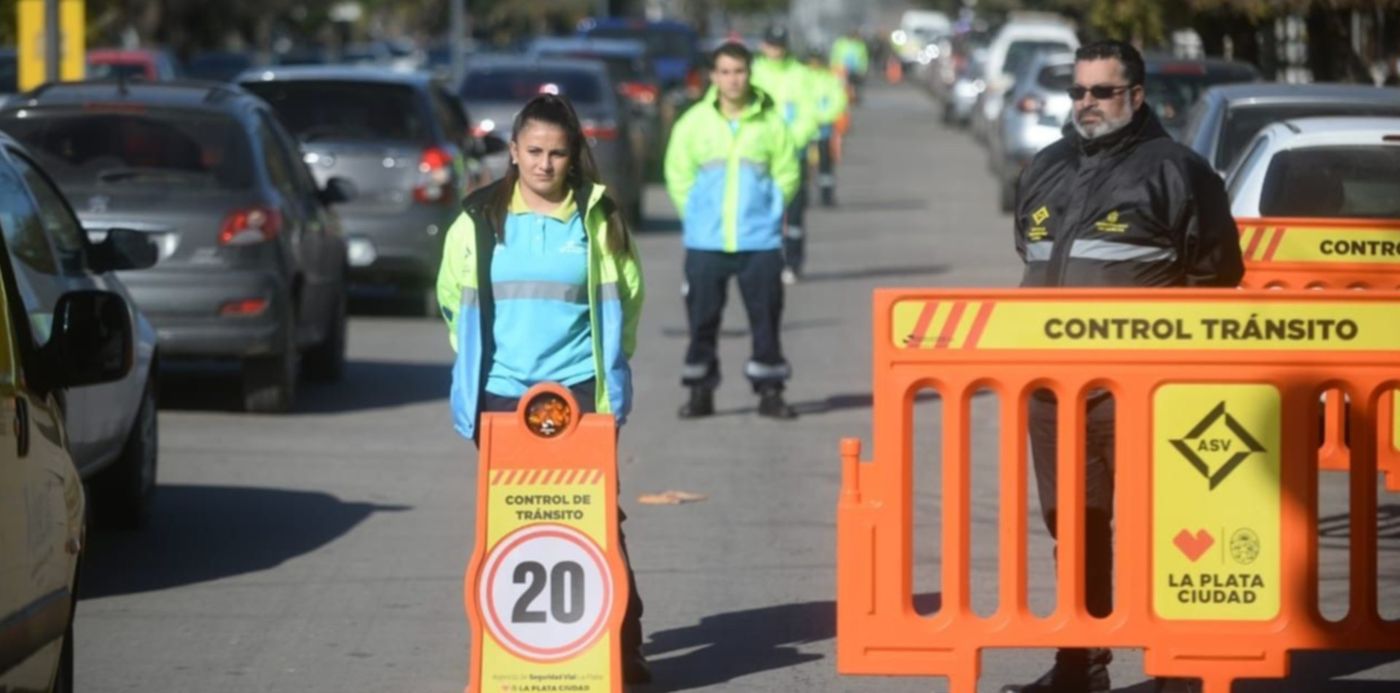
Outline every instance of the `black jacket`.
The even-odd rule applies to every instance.
[[[1095,287],[1236,286],[1244,273],[1238,235],[1222,181],[1205,160],[1186,147],[1170,139],[1150,107],[1144,104],[1125,128],[1096,140],[1085,140],[1068,124],[1063,139],[1041,151],[1022,173],[1016,194],[1015,246],[1025,263],[1022,287]]]

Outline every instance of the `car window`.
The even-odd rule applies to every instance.
[[[642,28],[614,27],[590,29],[586,34],[590,38],[639,40],[645,42],[647,55],[693,60],[695,52],[693,38],[687,32],[660,29],[652,25]]]
[[[148,111],[137,105],[122,104],[123,112],[103,112],[101,105],[86,106],[83,111],[37,111],[25,118],[6,117],[2,128],[24,143],[43,169],[67,191],[74,187],[138,187],[239,190],[250,188],[253,180],[250,144],[242,127],[234,119],[218,113],[185,111]]]
[[[18,91],[18,65],[17,56],[10,56],[0,56],[0,94],[14,93]]]
[[[63,272],[74,275],[86,272],[86,247],[82,226],[73,214],[64,197],[31,161],[17,152],[11,151],[11,156],[34,197],[40,218],[56,252],[58,262]]]
[[[1268,149],[1269,137],[1258,137],[1241,162],[1231,170],[1229,177],[1228,195],[1231,200],[1235,199],[1249,171],[1253,170]]]
[[[522,103],[542,93],[558,93],[569,97],[573,102],[583,104],[597,104],[605,100],[605,89],[597,74],[579,70],[544,70],[525,68],[504,67],[500,68],[483,68],[469,72],[464,80],[461,96],[468,102],[507,102]]]
[[[275,188],[289,195],[294,195],[296,190],[291,166],[286,152],[274,133],[264,121],[259,125],[257,135],[263,155],[265,170],[269,179]]]
[[[1252,80],[1252,76],[1242,72],[1217,72],[1204,74],[1162,73],[1150,75],[1144,85],[1146,102],[1151,105],[1161,121],[1169,127],[1184,125],[1189,111],[1198,101],[1202,93],[1211,86]]]
[[[1044,66],[1037,75],[1036,82],[1042,88],[1055,93],[1063,92],[1069,89],[1073,83],[1073,64]]]
[[[1322,218],[1400,218],[1400,145],[1376,145],[1311,147],[1280,152],[1270,161],[1264,182],[1260,205],[1261,215]]]
[[[20,293],[37,345],[46,343],[51,332],[53,313],[62,288],[57,272],[57,265],[37,208],[18,170],[4,161],[0,161],[0,222]]]
[[[1220,144],[1217,149],[1215,165],[1219,169],[1226,169],[1235,159],[1239,153],[1258,132],[1271,123],[1283,120],[1321,116],[1364,115],[1389,116],[1400,116],[1400,104],[1362,104],[1333,102],[1309,104],[1280,104],[1232,107],[1227,113]]]
[[[301,190],[306,193],[320,188],[306,165],[299,145],[290,138],[269,113],[260,110],[258,114],[262,130],[270,140],[266,143],[274,154],[270,154],[285,167],[288,178],[289,191]]]
[[[323,140],[348,141],[401,142],[427,146],[432,140],[432,133],[412,86],[349,81],[272,80],[245,82],[242,86],[267,101],[273,108],[279,119],[292,135],[304,142]]]
[[[1070,51],[1071,47],[1061,41],[1016,41],[1009,44],[1002,68],[1003,73],[1009,76],[1015,76],[1036,56],[1043,53],[1062,52]]]

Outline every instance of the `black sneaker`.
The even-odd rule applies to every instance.
[[[691,419],[709,416],[714,414],[713,391],[707,388],[691,387],[689,400],[678,409],[678,416],[683,419]]]
[[[1108,666],[1112,659],[1111,650],[1096,648],[1092,649],[1062,649],[1057,651],[1055,665],[1036,681],[1027,684],[1003,686],[1002,693],[1109,693],[1111,689]]]
[[[628,655],[624,655],[622,666],[623,679],[625,684],[644,684],[651,683],[653,679],[649,666],[644,656],[637,650]]]
[[[781,390],[776,388],[761,391],[758,412],[760,416],[782,420],[789,420],[797,418],[798,414],[793,408],[784,401]]]

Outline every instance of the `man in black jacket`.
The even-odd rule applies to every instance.
[[[1078,49],[1074,70],[1072,122],[1061,139],[1038,154],[1022,175],[1017,189],[1015,247],[1025,264],[1022,287],[1234,287],[1244,274],[1237,231],[1223,184],[1206,161],[1187,148],[1171,140],[1144,99],[1144,63],[1138,51],[1124,42],[1103,41]],[[1112,612],[1112,515],[1114,463],[1114,403],[1108,392],[1096,391],[1086,401],[1086,472],[1085,565],[1087,610],[1097,618]],[[1060,649],[1053,668],[1034,683],[1003,688],[1004,693],[1093,693],[1110,691],[1108,649]],[[1056,534],[1056,401],[1050,393],[1037,392],[1029,404],[1031,446],[1043,516],[1052,535]],[[1160,681],[1158,690],[1189,690],[1186,681]]]

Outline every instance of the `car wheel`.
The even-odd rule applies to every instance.
[[[347,337],[347,298],[343,289],[339,295],[336,306],[330,318],[331,322],[322,341],[305,355],[305,369],[308,378],[320,382],[334,382],[342,379],[345,369]]]
[[[282,348],[278,354],[246,358],[242,367],[243,409],[250,413],[282,413],[290,410],[294,401],[300,361],[296,346],[293,322],[289,319],[284,322]]]
[[[116,461],[97,475],[93,484],[99,516],[105,525],[126,529],[138,529],[146,526],[157,487],[158,451],[159,446],[157,394],[157,377],[153,369],[145,385],[137,414],[122,451]]]

